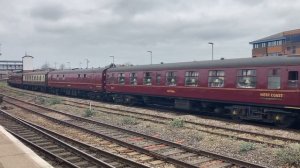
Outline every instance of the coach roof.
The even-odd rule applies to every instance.
[[[68,74],[72,73],[70,74],[75,73],[89,73],[102,72],[102,71],[106,69],[104,68],[95,68],[93,69],[81,69],[65,70],[58,70],[52,71],[48,74]]]
[[[111,72],[132,71],[140,71],[138,70],[147,71],[163,70],[167,69],[169,70],[184,69],[197,69],[201,68],[205,69],[226,68],[233,68],[252,67],[273,66],[279,66],[296,65],[300,65],[300,57],[294,56],[296,57],[291,57],[283,56],[271,57],[269,56],[267,57],[248,58],[228,59],[223,60],[203,61],[186,62],[178,63],[156,64],[150,65],[140,65],[132,66],[120,67],[112,68],[107,71]]]
[[[33,71],[31,72],[25,72],[22,74],[27,75],[44,75],[48,73],[50,71]]]

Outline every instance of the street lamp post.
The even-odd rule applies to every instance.
[[[208,45],[209,43],[212,47],[212,60],[214,60],[214,46],[213,48],[214,44],[213,42],[209,42]]]
[[[109,56],[112,57],[113,61],[112,63],[114,64],[114,56]]]
[[[151,66],[152,64],[152,51],[146,51],[150,53],[150,57],[151,61],[150,59],[151,62]]]

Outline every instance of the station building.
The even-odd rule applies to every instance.
[[[10,60],[0,60],[0,80],[4,80],[8,78],[8,76],[11,72],[22,71],[23,67],[23,63],[22,61]]]
[[[286,31],[279,33],[263,38],[250,42],[251,45],[253,45],[252,53],[252,57],[273,56],[279,56],[296,55],[300,55],[300,28],[295,30]]]
[[[28,55],[26,55],[22,57],[22,60],[0,60],[0,80],[6,80],[8,77],[12,72],[29,71],[33,71],[33,62],[32,64],[33,57]]]

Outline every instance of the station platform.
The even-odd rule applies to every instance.
[[[29,148],[27,147],[23,144],[17,139],[8,132],[0,125],[0,168],[53,168],[52,166],[36,154]]]

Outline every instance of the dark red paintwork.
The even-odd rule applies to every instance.
[[[282,62],[283,65],[270,66],[259,62],[260,60],[265,61],[272,60],[263,58],[255,62],[256,66],[243,65],[243,64],[230,67],[226,67],[226,64],[222,65],[217,60],[217,65],[214,65],[209,68],[191,68],[188,66],[182,66],[176,69],[176,66],[170,67],[158,66],[157,71],[149,66],[138,68],[121,68],[109,69],[107,73],[107,78],[111,77],[114,72],[116,81],[113,83],[107,82],[106,91],[112,93],[116,93],[160,97],[171,97],[179,99],[190,99],[229,103],[242,104],[260,105],[274,107],[280,107],[294,109],[300,108],[300,93],[299,88],[289,88],[287,84],[288,82],[288,71],[300,71],[300,64],[296,65],[284,65],[287,62]],[[237,71],[242,69],[256,69],[256,75],[257,81],[256,88],[250,89],[236,87]],[[214,88],[208,87],[208,70],[225,70],[225,85],[221,88]],[[268,75],[268,70],[273,68],[281,68],[281,89],[267,89]],[[199,82],[197,87],[190,87],[184,86],[184,77],[186,71],[195,71],[199,72]],[[166,86],[166,80],[165,75],[167,71],[177,71],[177,86]],[[152,72],[152,85],[143,85],[143,80],[144,72]],[[135,72],[138,74],[137,85],[130,85],[129,76],[131,72]],[[117,76],[120,72],[125,74],[125,85],[121,85],[117,83]],[[162,76],[160,85],[156,85],[155,76],[156,73],[160,73]],[[296,61],[300,62],[300,58],[292,58],[291,62]],[[284,58],[282,61],[286,61]]]
[[[48,77],[48,87],[51,88],[71,89],[75,90],[79,90],[97,92],[101,92],[104,90],[105,74],[106,69],[91,69],[87,70],[83,69],[79,69],[75,70],[69,70],[55,71],[49,72]]]
[[[8,77],[8,82],[9,84],[18,85],[22,85],[22,80],[23,82],[22,77],[23,79],[22,74],[23,73],[15,73],[13,74]]]

